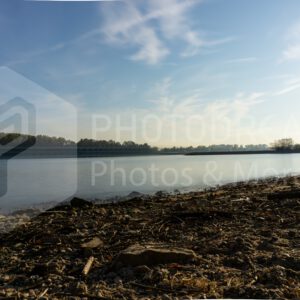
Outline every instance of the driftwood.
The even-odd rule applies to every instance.
[[[94,261],[94,257],[92,256],[90,257],[89,258],[84,268],[83,269],[82,273],[86,276],[89,272]]]
[[[46,288],[43,292],[38,295],[37,299],[41,298],[45,296],[49,289],[50,288]]]

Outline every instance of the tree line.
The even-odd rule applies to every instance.
[[[235,151],[264,150],[268,149],[268,146],[264,144],[254,145],[235,145],[225,144],[205,146],[200,145],[196,147],[191,146],[187,147],[170,147],[160,148],[151,146],[146,143],[139,144],[132,141],[128,141],[120,142],[112,140],[105,140],[83,139],[79,140],[77,143],[73,141],[60,137],[52,137],[45,135],[39,135],[35,136],[31,135],[26,135],[18,133],[0,133],[0,145],[4,146],[9,144],[12,145],[18,145],[29,140],[34,142],[36,147],[41,147],[50,148],[54,147],[63,148],[76,147],[80,149],[92,149],[115,150],[122,149],[126,150],[135,149],[147,152],[163,152],[174,153],[178,152],[182,153],[194,151]]]
[[[265,144],[234,145],[230,144],[221,144],[205,146],[204,145],[184,147],[168,147],[160,148],[151,146],[146,143],[139,144],[132,141],[128,141],[120,142],[112,140],[81,139],[77,142],[60,137],[52,137],[45,135],[26,135],[18,133],[6,133],[0,132],[0,145],[4,146],[7,145],[19,145],[23,142],[29,141],[35,144],[35,147],[46,148],[50,149],[53,148],[73,148],[77,147],[78,149],[112,151],[135,151],[143,153],[168,153],[172,154],[179,153],[202,152],[222,152],[226,151],[230,152],[239,151],[260,151],[264,150],[285,151],[300,151],[300,144],[295,144],[291,138],[280,139],[271,144],[271,147]]]

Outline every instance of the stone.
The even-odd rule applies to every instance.
[[[175,263],[182,264],[186,264],[196,259],[197,257],[194,251],[188,249],[182,248],[169,247],[165,247],[153,245],[147,245],[143,246],[138,244],[131,246],[119,253],[119,254],[114,262],[115,264],[119,264],[133,266],[139,266],[144,265],[149,266],[153,265]]]
[[[135,191],[133,191],[129,194],[128,194],[127,198],[134,198],[138,197],[143,196],[143,194],[139,192]]]
[[[91,248],[89,249],[97,248],[103,246],[103,242],[98,237],[94,237],[94,238],[87,242],[82,244],[81,245],[82,248]]]
[[[76,198],[73,198],[70,202],[71,206],[75,208],[91,207],[93,204],[89,201],[75,197]]]

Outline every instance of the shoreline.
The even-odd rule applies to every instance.
[[[73,197],[82,199],[98,205],[104,205],[128,201],[136,197],[144,198],[145,199],[153,197],[157,194],[162,194],[170,196],[179,195],[185,195],[191,193],[204,192],[204,191],[208,192],[216,190],[215,189],[224,187],[228,185],[249,184],[260,181],[269,180],[276,181],[276,180],[293,178],[300,176],[299,172],[292,172],[292,173],[275,176],[268,176],[257,178],[251,178],[246,180],[232,181],[227,181],[214,185],[205,185],[201,186],[197,185],[193,185],[192,187],[178,187],[170,190],[164,190],[160,189],[155,191],[149,192],[139,192],[134,190],[128,193],[120,194],[115,194],[98,198],[94,196],[90,198],[78,195],[74,195],[69,197],[63,201],[53,201],[24,204],[20,206],[15,206],[2,211],[0,208],[0,217],[22,214],[28,215],[29,218],[57,206],[68,204]]]
[[[1,245],[0,252],[0,296],[38,297],[40,294],[47,298],[75,296],[99,299],[114,299],[118,298],[137,299],[144,297],[149,299],[198,298],[300,298],[300,176],[270,178],[227,184],[206,190],[178,194],[160,193],[149,195],[144,199],[137,194],[130,200],[104,204],[96,204],[77,198],[72,200],[70,205],[60,205],[46,211],[8,233],[0,234]]]
[[[279,151],[269,150],[254,150],[232,151],[214,151],[192,152],[188,152],[184,151],[180,152],[151,152],[147,153],[127,152],[123,152],[112,154],[111,151],[107,152],[99,151],[87,151],[77,152],[75,149],[69,152],[62,149],[56,150],[57,153],[52,149],[37,150],[35,154],[34,150],[32,153],[28,152],[27,153],[25,148],[23,153],[15,152],[17,153],[12,152],[7,155],[1,155],[0,160],[5,161],[13,159],[64,159],[71,158],[69,159],[92,158],[113,158],[122,157],[165,156],[173,156],[177,155],[186,156],[200,156],[233,155],[265,155],[272,154],[277,155],[282,154],[286,155],[291,154],[300,154],[300,150]]]

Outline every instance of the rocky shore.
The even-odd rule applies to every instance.
[[[300,177],[279,178],[227,185],[205,191],[171,195],[160,192],[153,196],[137,196],[131,200],[108,204],[97,204],[74,198],[69,205],[61,205],[41,213],[37,216],[24,220],[15,228],[9,232],[0,234],[0,297],[39,299],[165,299],[225,298],[300,299]]]

